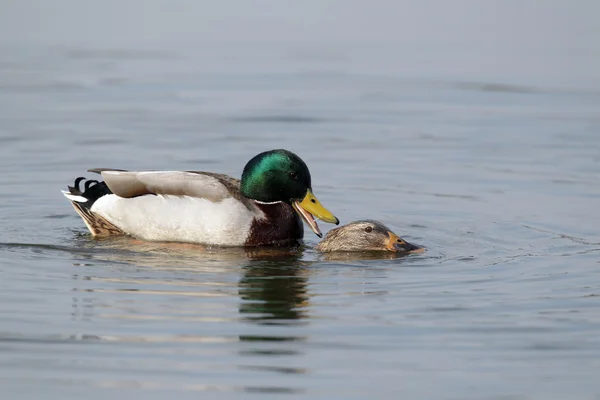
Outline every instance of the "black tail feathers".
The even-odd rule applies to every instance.
[[[81,205],[89,209],[93,203],[101,197],[113,193],[108,187],[105,182],[101,182],[96,180],[88,180],[84,177],[78,177],[75,181],[73,186],[68,186],[69,193],[73,195],[80,196],[88,200],[84,204],[82,201]],[[85,180],[83,187],[83,192],[81,189],[81,182]]]
[[[91,211],[92,206],[99,198],[112,193],[105,182],[93,180],[86,180],[82,177],[78,177],[75,181],[73,186],[68,186],[69,192],[64,192],[65,196],[69,199],[75,210],[80,215],[93,236],[105,236],[124,235],[123,231],[98,213]],[[85,181],[82,192],[81,187],[81,181]]]

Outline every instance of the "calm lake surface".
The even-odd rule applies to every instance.
[[[334,53],[315,44],[291,52],[276,46],[226,46],[207,54],[187,48],[48,45],[1,47],[0,67],[0,389],[11,398],[200,398],[282,398],[593,399],[600,395],[600,87],[587,85],[510,79],[493,81],[470,75],[403,74],[377,67],[376,56],[389,59],[386,48],[341,46]],[[93,167],[216,171],[239,177],[247,159],[270,148],[288,148],[304,158],[312,173],[314,194],[345,223],[366,217],[382,221],[408,241],[427,247],[426,253],[400,258],[370,259],[330,259],[311,250],[319,239],[306,227],[306,248],[287,252],[203,251],[194,247],[93,239],[60,190]],[[321,223],[324,232],[333,226]]]

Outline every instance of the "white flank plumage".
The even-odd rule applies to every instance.
[[[239,246],[244,245],[254,218],[263,218],[264,214],[259,210],[252,212],[236,199],[230,198],[215,202],[206,199],[187,196],[157,195],[149,195],[132,198],[123,198],[113,194],[102,196],[93,204],[91,211],[100,215],[127,233],[145,240],[156,241],[167,241],[188,242],[228,246]]]

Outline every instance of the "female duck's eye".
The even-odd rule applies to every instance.
[[[365,232],[368,233],[372,232],[373,228],[371,226],[367,226],[365,229]]]
[[[290,172],[289,175],[291,179],[296,180],[297,178],[298,177],[296,172]]]

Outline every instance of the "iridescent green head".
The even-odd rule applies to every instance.
[[[293,153],[286,150],[279,149],[261,153],[252,158],[246,165],[243,171],[241,181],[241,190],[243,195],[249,198],[263,202],[275,202],[282,201],[290,204],[295,200],[301,200],[311,188],[311,177],[308,168],[302,159]]]
[[[321,205],[312,192],[310,171],[302,159],[292,152],[280,149],[260,153],[249,161],[244,168],[241,179],[241,192],[245,197],[265,203],[282,202],[292,205],[298,213],[309,225],[318,236],[322,236],[312,215],[326,222],[339,224],[339,220]]]

